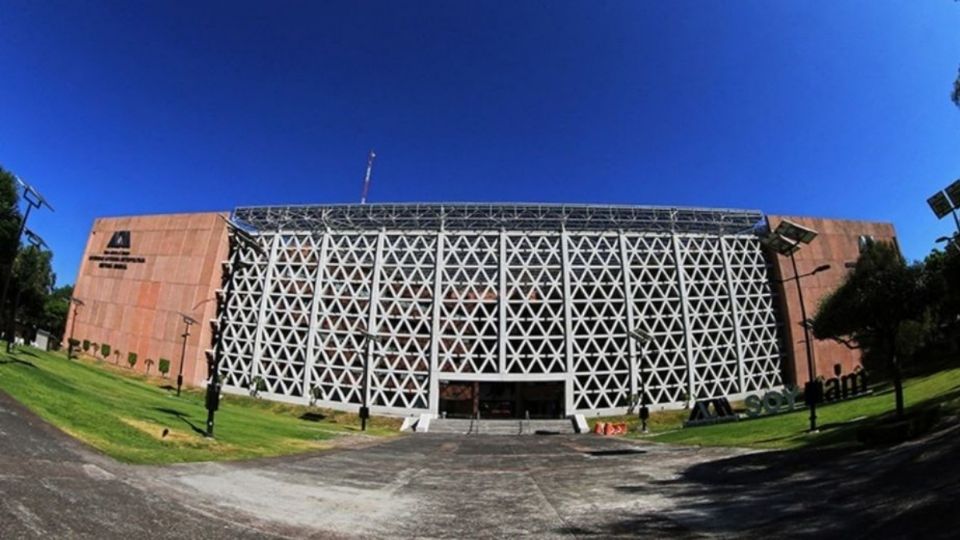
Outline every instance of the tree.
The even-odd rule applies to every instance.
[[[31,245],[20,249],[14,262],[14,270],[9,293],[17,307],[17,319],[26,326],[33,327],[42,327],[46,316],[45,310],[46,302],[56,279],[51,267],[52,253]],[[55,333],[58,337],[62,334]]]
[[[131,352],[129,352],[127,357],[127,361],[130,366],[131,369],[134,368],[137,362],[138,357],[137,353]]]
[[[144,362],[144,363],[146,367],[146,375],[150,376],[149,375],[150,369],[154,363],[153,359],[147,358]]]
[[[73,294],[73,285],[67,285],[58,288],[54,288],[45,300],[43,308],[43,315],[41,320],[37,326],[49,330],[54,336],[64,336],[67,317],[70,309],[70,300]]]
[[[159,358],[158,369],[165,378],[170,368],[170,361],[165,358]]]
[[[16,180],[13,174],[0,166],[0,272],[5,273],[9,268],[14,257],[17,246],[17,236],[20,224],[21,216],[18,205],[20,198]]]
[[[109,356],[111,351],[111,347],[109,344],[103,343],[100,348],[101,354],[104,359],[107,359]]]
[[[18,252],[18,235],[21,222],[21,214],[19,210],[19,192],[15,176],[0,165],[0,289],[6,280],[9,273],[13,271],[13,264]],[[15,292],[12,275],[10,286],[7,290],[6,304],[0,306],[0,327],[4,333],[13,328],[10,317],[12,314]],[[11,334],[10,339],[14,339]]]
[[[860,256],[854,269],[837,289],[822,301],[813,322],[813,333],[819,339],[834,339],[852,347],[863,349],[863,362],[868,368],[886,372],[892,376],[895,388],[897,414],[903,415],[902,360],[907,360],[916,350],[918,341],[922,339],[925,309],[920,277],[922,268],[918,266],[907,266],[899,252],[892,244],[879,242],[866,249]]]

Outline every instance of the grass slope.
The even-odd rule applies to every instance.
[[[224,460],[283,455],[324,447],[328,440],[339,435],[360,432],[356,415],[275,403],[244,397],[224,396],[216,416],[216,439],[202,437],[206,419],[203,392],[188,389],[178,399],[168,386],[169,380],[147,378],[114,366],[85,360],[69,361],[63,355],[23,348],[13,355],[0,354],[0,388],[52,424],[114,458],[128,463],[155,464],[193,461]],[[396,434],[397,420],[375,418],[367,433],[377,435]],[[303,420],[299,417],[309,411],[323,418],[318,421]],[[166,436],[161,436],[164,429],[170,430]]]
[[[682,428],[682,422],[689,416],[689,411],[665,411],[651,415],[650,429],[652,433],[647,439],[659,442],[713,446],[733,446],[763,448],[795,448],[805,446],[829,446],[855,444],[856,440],[856,428],[892,414],[894,400],[892,387],[885,385],[878,388],[869,396],[817,407],[819,433],[808,434],[809,412],[807,408],[789,413],[730,423],[687,428]],[[942,407],[947,415],[960,413],[960,368],[953,368],[930,375],[910,379],[905,382],[905,401],[908,411],[929,407]],[[627,421],[631,428],[630,437],[637,437],[636,430],[637,418],[633,416],[598,420]]]

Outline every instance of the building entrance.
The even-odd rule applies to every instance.
[[[564,413],[564,382],[558,381],[516,382],[490,381],[440,381],[439,396],[440,415],[452,418],[472,418],[478,415],[482,418],[517,419],[529,418],[536,419],[549,419],[562,418]]]

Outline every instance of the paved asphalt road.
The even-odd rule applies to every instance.
[[[405,436],[362,448],[335,450],[310,455],[230,463],[201,463],[162,467],[137,467],[120,464],[90,450],[50,427],[0,392],[0,538],[41,537],[141,538],[146,537],[212,538],[283,537],[347,538],[462,537],[509,538],[525,535],[541,537],[743,537],[950,538],[960,523],[960,514],[953,509],[960,494],[960,429],[945,430],[928,440],[877,451],[847,452],[752,452],[643,444],[593,436],[475,437],[430,435]]]

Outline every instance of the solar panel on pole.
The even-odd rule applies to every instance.
[[[928,204],[939,220],[941,219],[950,213],[953,208],[943,191],[939,191],[927,200]]]

